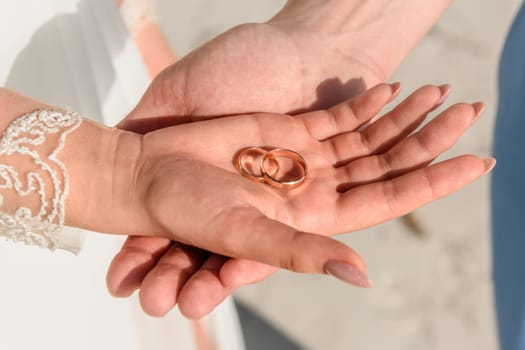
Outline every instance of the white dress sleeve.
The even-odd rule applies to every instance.
[[[124,237],[90,234],[82,245],[85,232],[76,228],[64,227],[54,232],[55,245],[75,252],[82,246],[82,253],[77,256],[58,250],[52,254],[43,249],[28,249],[20,244],[0,244],[0,265],[5,267],[2,271],[2,289],[0,327],[0,349],[85,350],[112,350],[116,349],[139,350],[149,349],[162,350],[197,350],[190,323],[175,310],[162,318],[147,317],[141,309],[136,292],[130,299],[116,300],[110,296],[103,281],[109,263],[122,244]],[[138,50],[128,32],[114,0],[7,0],[0,3],[0,83],[6,87],[50,104],[68,107],[105,125],[114,125],[133,108],[149,84],[149,78]],[[214,312],[210,331],[215,334],[216,349],[243,350],[242,338],[232,303],[228,302]]]
[[[69,190],[69,176],[65,165],[60,159],[59,154],[64,145],[67,136],[81,125],[82,118],[75,113],[56,110],[38,110],[23,115],[11,122],[0,139],[0,236],[15,241],[20,241],[30,245],[35,245],[52,250],[63,249],[75,252],[79,250],[78,240],[67,235],[63,230],[65,219],[65,203]]]

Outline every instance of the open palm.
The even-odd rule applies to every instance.
[[[238,258],[249,258],[302,272],[323,272],[321,263],[329,256],[328,241],[319,241],[319,259],[304,259],[300,249],[312,244],[318,237],[297,231],[314,232],[328,235],[360,229],[404,214],[428,202],[458,189],[474,180],[486,171],[486,163],[475,156],[465,156],[427,167],[430,162],[451,146],[479,114],[482,106],[462,104],[451,107],[417,133],[409,136],[422,122],[427,114],[441,102],[449,87],[427,86],[417,91],[389,113],[362,130],[362,125],[373,118],[394,96],[398,86],[382,84],[351,100],[325,111],[310,112],[293,117],[261,113],[193,123],[156,131],[144,137],[144,185],[149,190],[147,199],[152,213],[178,243],[159,252],[163,257],[150,256],[149,263],[157,266],[146,273],[145,279],[126,277],[131,284],[141,282],[141,300],[147,312],[158,315],[165,313],[178,302],[182,312],[191,317],[201,317],[237,286],[264,278],[274,270],[266,265]],[[284,191],[251,182],[239,176],[232,163],[232,156],[241,149],[252,146],[290,148],[302,154],[308,165],[308,180],[298,189]],[[359,258],[343,249],[338,249],[342,255],[348,256],[363,267]],[[123,280],[118,271],[111,271],[119,284],[115,289],[122,288]],[[201,247],[222,255],[211,255],[186,245]],[[184,195],[184,201],[173,200],[179,193]],[[282,243],[268,248],[269,241]],[[173,154],[184,155],[174,160]],[[166,214],[165,207],[173,209]],[[188,222],[180,218],[192,218]]]
[[[311,110],[351,98],[367,88],[388,79],[407,54],[432,25],[446,6],[443,1],[423,5],[426,11],[417,11],[418,3],[376,2],[348,1],[343,5],[352,10],[351,16],[346,19],[350,27],[339,33],[329,33],[317,27],[319,23],[332,24],[331,18],[311,7],[312,12],[301,9],[307,3],[302,1],[289,5],[267,23],[246,24],[233,28],[197,49],[156,77],[135,109],[120,123],[119,127],[142,133],[163,127],[212,117],[261,111],[280,113]],[[172,308],[177,302],[184,313],[193,317],[203,316],[237,287],[257,280],[269,274],[270,268],[259,264],[255,269],[248,262],[240,263],[193,247],[154,237],[130,237],[115,258],[107,275],[108,288],[113,295],[125,297],[140,287],[142,307],[150,314],[162,315]],[[374,218],[376,212],[372,211],[369,217]],[[414,11],[420,14],[415,21]],[[388,218],[377,218],[377,223]],[[217,278],[220,270],[222,279]]]

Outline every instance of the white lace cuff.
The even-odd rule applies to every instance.
[[[30,245],[35,245],[52,250],[63,249],[77,253],[80,248],[81,238],[63,231],[65,215],[65,202],[69,189],[69,180],[66,167],[57,157],[65,142],[66,136],[81,125],[82,118],[74,113],[62,111],[38,110],[19,117],[9,125],[0,141],[0,236],[10,240],[23,242]]]

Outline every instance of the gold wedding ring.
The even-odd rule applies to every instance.
[[[254,147],[250,147],[240,152],[235,163],[237,168],[241,175],[252,181],[260,183],[266,183],[276,188],[289,189],[298,187],[305,182],[307,175],[307,169],[306,162],[300,154],[292,150],[279,148],[268,151],[262,148]],[[281,178],[277,176],[281,167],[279,163],[279,158],[287,158],[292,161],[294,166],[292,170],[299,171],[299,175],[292,176],[292,178]],[[261,175],[255,174],[245,167],[245,158],[250,154],[258,155],[260,159],[259,164]],[[272,168],[268,170],[268,164],[273,164]]]
[[[257,175],[247,169],[244,162],[245,158],[251,154],[259,155],[260,159],[259,164],[259,169],[261,168],[260,163],[264,155],[265,155],[269,152],[263,148],[255,147],[251,147],[245,149],[238,154],[236,163],[236,167],[242,176],[252,181],[261,183],[265,183],[264,175],[261,171],[261,175]],[[276,167],[272,173],[274,176],[279,170],[279,165],[276,159],[272,159],[276,165]]]
[[[265,154],[262,159],[260,164],[263,175],[264,176],[265,182],[277,188],[295,188],[301,185],[305,181],[307,174],[306,162],[302,156],[298,153],[294,151],[286,149],[273,149]],[[277,159],[277,162],[279,157],[284,157],[293,160],[295,164],[301,168],[301,175],[295,178],[287,180],[277,179],[274,174],[268,173],[265,166],[265,162],[269,159]]]

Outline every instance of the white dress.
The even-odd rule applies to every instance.
[[[111,258],[119,249],[122,239],[88,233],[80,255],[59,251],[53,252],[0,240],[0,349],[19,350],[119,349],[134,350],[195,349],[191,325],[175,310],[162,319],[148,317],[141,311],[137,298],[115,299],[109,295],[105,286],[105,274]],[[43,101],[71,109],[109,125],[115,125],[136,103],[149,82],[148,76],[135,45],[129,36],[114,0],[2,0],[0,4],[0,85]],[[208,319],[216,349],[238,350],[244,348],[238,321],[231,301],[227,301]],[[81,233],[70,233],[80,238]]]

